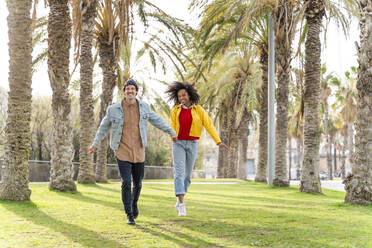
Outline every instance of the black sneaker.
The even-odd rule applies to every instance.
[[[134,219],[133,214],[128,214],[127,217],[127,224],[131,225],[135,225],[135,223]]]
[[[139,213],[137,203],[135,203],[132,205],[133,217],[135,220],[137,218]]]

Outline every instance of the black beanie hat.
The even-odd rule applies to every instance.
[[[138,87],[136,81],[133,79],[128,79],[125,83],[123,87],[123,90],[125,90],[125,87],[129,85],[131,85],[135,86],[136,90],[137,91],[138,91]]]

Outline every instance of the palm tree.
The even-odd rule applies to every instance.
[[[286,153],[288,106],[288,87],[290,71],[289,72],[291,57],[291,44],[297,20],[300,20],[301,12],[292,1],[266,1],[249,1],[248,3],[239,1],[215,1],[206,7],[206,16],[200,26],[205,30],[200,36],[203,42],[209,37],[215,37],[216,33],[214,30],[225,32],[230,26],[230,35],[226,38],[222,38],[216,41],[217,46],[212,46],[206,59],[212,60],[219,50],[219,44],[225,50],[233,40],[244,37],[249,40],[256,36],[261,41],[257,44],[261,49],[261,62],[263,70],[267,68],[267,50],[267,23],[260,20],[267,17],[270,12],[275,16],[275,24],[277,47],[277,55],[278,70],[277,74],[279,86],[278,93],[277,129],[276,148],[277,146],[276,159],[276,176],[274,180],[274,185],[285,186],[289,186],[288,175],[286,165]],[[266,84],[267,74],[264,70],[263,78],[262,93],[263,102],[260,125],[261,125],[260,146],[258,171],[256,178],[257,181],[266,181],[266,167],[267,147],[266,143],[267,139],[263,132],[267,132],[265,127],[267,111],[266,102]]]
[[[333,146],[333,167],[332,171],[334,172],[334,176],[338,176],[337,157],[337,150],[339,145],[338,141],[336,137],[338,134],[338,130],[335,123],[339,121],[332,115],[330,115],[330,117],[328,121],[328,131],[330,144]],[[331,150],[331,147],[328,148]]]
[[[260,54],[260,62],[262,73],[262,79],[261,94],[259,112],[260,121],[259,126],[259,133],[258,162],[255,177],[256,182],[267,182],[267,170],[268,148],[268,131],[267,133],[268,127],[268,47],[267,38],[265,38],[265,41],[262,41],[259,46]]]
[[[97,9],[98,0],[73,0],[74,35],[76,47],[79,48],[78,53],[80,68],[80,133],[79,138],[80,142],[79,155],[80,161],[78,179],[77,177],[79,183],[95,183],[95,175],[93,167],[93,155],[89,153],[89,148],[93,140],[94,110],[92,90],[93,86],[93,68],[92,47],[93,33]]]
[[[275,140],[275,173],[273,181],[273,185],[278,186],[289,186],[289,182],[287,168],[287,158],[286,154],[287,142],[288,114],[288,93],[290,77],[290,65],[292,58],[291,52],[292,50],[291,46],[296,25],[295,14],[295,6],[291,2],[284,0],[279,1],[280,6],[272,11],[275,19],[276,59],[276,71],[278,88],[277,91],[277,102]]]
[[[349,24],[341,10],[345,8],[353,15],[354,1],[346,0],[341,2],[345,5],[341,7],[340,3],[334,3],[328,0],[304,0],[307,34],[306,32],[305,52],[306,56],[305,69],[305,96],[304,115],[305,119],[304,130],[304,150],[303,167],[300,186],[300,192],[314,192],[321,193],[320,181],[318,176],[319,166],[320,123],[319,116],[320,68],[320,41],[319,37],[322,20],[326,10],[329,12],[330,18],[335,19],[337,23],[341,23],[346,34]]]
[[[235,41],[239,40],[254,44],[258,49],[262,73],[262,78],[261,93],[259,98],[261,105],[259,109],[260,115],[259,155],[255,181],[266,181],[267,151],[267,86],[268,50],[267,27],[267,16],[270,10],[274,5],[269,3],[263,6],[258,1],[253,1],[249,4],[239,1],[215,1],[205,7],[205,15],[201,23],[201,28],[197,38],[200,42],[205,54],[202,60],[206,61],[205,66],[212,64],[212,61],[220,51],[224,52],[229,47],[233,47],[232,42],[235,36]],[[219,176],[224,174],[224,169],[222,165],[227,164],[223,158],[228,158],[226,153],[223,149],[219,149]],[[227,116],[225,116],[220,133],[221,138],[224,140],[228,138],[228,133]],[[201,71],[208,69],[201,66]],[[233,45],[237,45],[236,41]]]
[[[300,186],[300,192],[312,192],[321,193],[321,188],[319,176],[319,152],[320,136],[319,105],[320,83],[320,53],[320,40],[319,36],[320,32],[320,28],[325,11],[324,0],[307,0],[305,13],[308,29],[305,44],[305,55],[306,59],[305,64],[305,84],[304,107],[304,153]]]
[[[6,138],[5,167],[2,171],[2,182],[0,185],[0,199],[23,201],[30,199],[31,191],[28,186],[28,178],[29,174],[28,163],[28,159],[30,147],[30,127],[31,105],[31,97],[32,47],[32,37],[30,12],[33,1],[25,0],[6,0],[9,13],[8,19],[9,37],[9,55],[10,59],[9,66],[9,81],[8,110],[8,117],[6,127]]]
[[[246,108],[245,108],[240,122],[238,127],[239,139],[239,159],[237,173],[238,178],[242,179],[246,179],[247,177],[247,165],[246,165],[248,158],[248,145],[249,139],[248,141],[249,131],[249,126],[251,119],[252,113],[249,113],[248,109]]]
[[[250,49],[246,43],[234,49],[228,51],[225,56],[221,56],[219,61],[211,68],[211,71],[205,74],[207,81],[199,82],[198,86],[204,105],[207,105],[209,110],[216,112],[216,118],[220,118],[221,138],[230,148],[230,152],[223,157],[219,152],[218,177],[222,177],[237,178],[239,170],[241,178],[246,176],[239,161],[239,156],[241,161],[246,160],[246,156],[248,133],[248,124],[251,118],[253,110],[256,109],[258,101],[257,93],[260,86],[260,81],[261,73],[258,65],[255,61],[256,55],[255,49]],[[226,71],[226,64],[230,66]],[[197,69],[194,73],[198,73]],[[191,77],[195,74],[191,73]]]
[[[105,4],[101,3],[98,13],[99,20],[96,24],[96,29],[95,34],[98,45],[98,50],[100,58],[99,66],[101,67],[103,74],[102,89],[102,93],[100,97],[99,125],[104,116],[105,116],[107,107],[112,103],[113,93],[116,83],[117,76],[116,71],[119,51],[119,45],[121,41],[119,37],[119,28],[117,15],[114,11],[111,1],[105,1]],[[107,174],[106,169],[107,155],[108,137],[106,137],[100,144],[97,150],[96,173],[96,178],[97,182],[107,182]]]
[[[332,164],[331,151],[331,143],[329,135],[329,108],[328,99],[332,92],[330,86],[329,88],[330,80],[335,79],[332,75],[332,73],[325,75],[325,74],[327,70],[325,64],[323,64],[321,68],[320,97],[322,110],[324,117],[323,125],[324,127],[324,133],[326,141],[325,149],[327,154],[327,158],[328,178],[329,180],[333,180]]]
[[[295,84],[290,84],[290,93],[292,96],[289,106],[289,117],[288,130],[290,137],[292,137],[296,140],[297,152],[296,174],[295,178],[300,180],[301,173],[302,163],[301,165],[302,160],[303,148],[302,150],[303,142],[303,122],[304,90],[304,74],[302,69],[294,68],[293,70],[295,77]]]
[[[372,148],[371,144],[372,130],[372,87],[371,83],[372,73],[371,71],[372,65],[371,63],[372,59],[371,55],[372,45],[371,41],[372,37],[372,19],[371,17],[372,1],[368,0],[359,0],[358,2],[360,17],[360,45],[358,48],[359,65],[358,72],[357,87],[358,91],[357,98],[357,105],[355,129],[356,129],[355,142],[355,151],[352,163],[352,174],[350,174],[344,182],[346,191],[345,202],[349,202],[359,204],[372,204]]]
[[[71,36],[71,24],[70,13],[68,4],[68,0],[48,0],[50,9],[48,21],[48,71],[51,87],[53,91],[52,101],[53,123],[51,154],[51,173],[49,187],[61,191],[76,191],[76,186],[72,178],[72,160],[73,156],[72,139],[72,124],[70,119],[71,105],[71,101],[68,90],[70,76],[69,71],[69,56]]]
[[[333,105],[334,109],[339,109],[339,118],[341,125],[340,127],[343,138],[343,145],[342,150],[343,156],[342,160],[341,171],[342,179],[345,179],[346,175],[345,171],[346,167],[345,158],[347,158],[347,163],[350,164],[350,159],[352,155],[353,151],[353,122],[355,121],[356,105],[356,99],[357,95],[356,88],[356,81],[357,69],[354,67],[351,68],[351,73],[348,71],[345,72],[346,81],[346,85],[342,85],[341,79],[336,78],[332,81],[333,85],[337,86],[338,88],[336,92],[336,101]],[[348,151],[347,156],[345,156],[347,149]]]

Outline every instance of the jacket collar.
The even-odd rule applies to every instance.
[[[183,109],[182,104],[179,104],[174,107],[177,109],[182,109],[182,107]],[[192,104],[192,106],[190,108],[192,109],[196,107],[196,104]],[[187,107],[186,106],[186,108],[187,108]]]
[[[180,104],[183,109],[192,109],[194,105],[193,103],[190,107],[188,107],[182,104]]]
[[[121,101],[113,105],[115,108],[120,109],[120,110],[123,114],[122,102],[123,98]],[[139,109],[140,108],[145,104],[143,101],[136,99],[139,105]]]

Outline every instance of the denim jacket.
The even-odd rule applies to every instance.
[[[110,129],[111,127],[110,143],[110,147],[117,153],[122,135],[123,128],[125,120],[121,102],[114,104],[109,106],[107,109],[106,115],[103,119],[98,129],[94,140],[92,146],[96,147],[102,140]],[[146,147],[147,143],[147,127],[148,121],[154,126],[167,133],[174,137],[175,132],[161,117],[151,110],[148,104],[137,99],[139,106],[139,112],[140,116],[139,123],[139,127],[142,144],[143,147]]]

